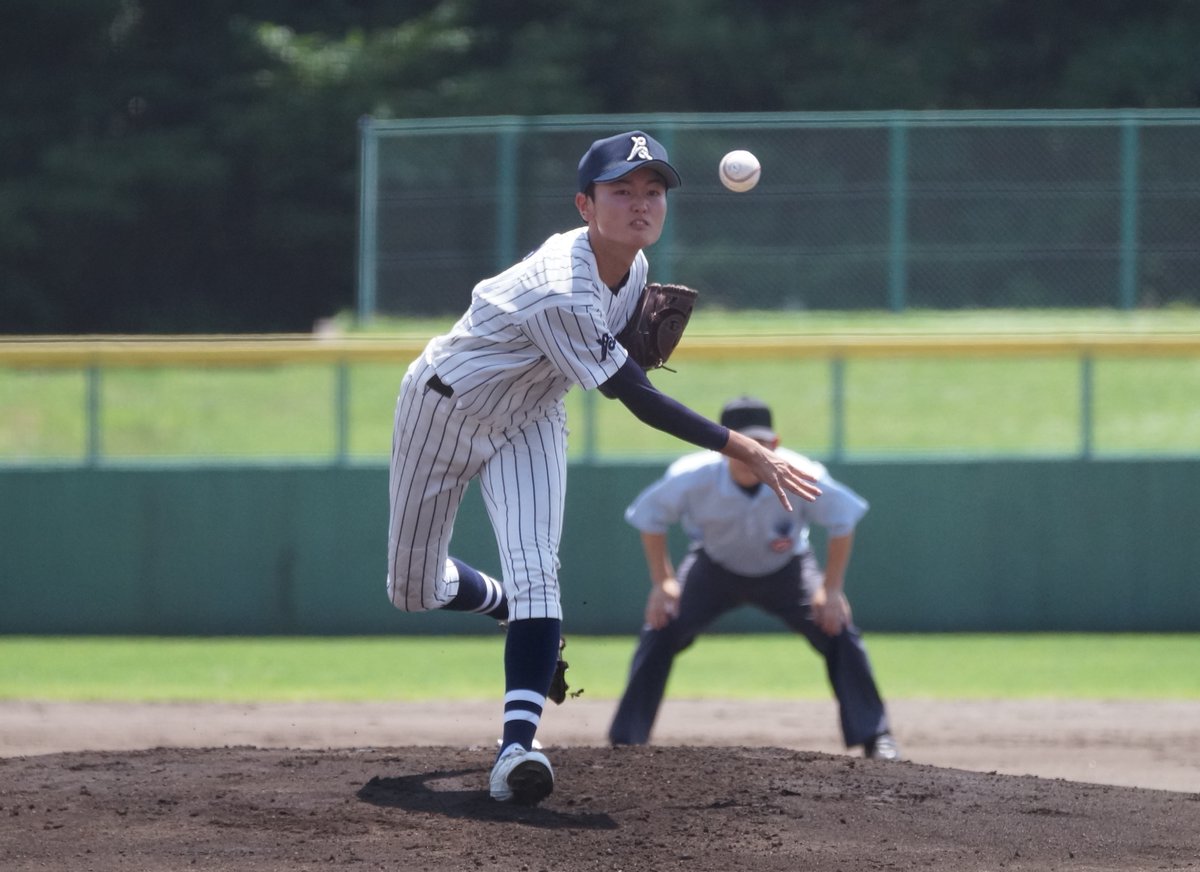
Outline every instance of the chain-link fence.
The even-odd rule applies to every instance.
[[[593,139],[626,129],[644,129],[665,144],[685,183],[673,193],[666,232],[649,253],[653,278],[688,282],[703,290],[708,305],[732,308],[863,309],[1034,307],[1143,307],[1200,303],[1200,111],[927,112],[620,116],[510,117],[363,122],[359,314],[447,314],[464,309],[474,283],[505,268],[548,236],[579,221],[572,201],[577,161]],[[734,194],[720,186],[715,168],[721,155],[738,147],[753,151],[763,162],[762,182],[749,193]]]

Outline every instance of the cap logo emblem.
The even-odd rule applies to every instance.
[[[649,152],[645,136],[631,136],[632,143],[631,150],[625,161],[631,161],[635,159],[642,160],[651,160],[652,158]]]

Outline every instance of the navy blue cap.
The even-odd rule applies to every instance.
[[[727,403],[722,410],[720,417],[720,424],[755,439],[774,440],[777,436],[773,428],[772,414],[770,408],[761,400],[747,396],[742,396]]]
[[[666,149],[658,142],[642,131],[631,131],[595,141],[581,159],[578,170],[579,191],[584,192],[591,183],[615,181],[642,167],[651,167],[663,175],[668,189],[680,186],[681,180],[676,170],[668,163]]]

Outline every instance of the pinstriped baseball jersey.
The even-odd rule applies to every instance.
[[[715,563],[738,575],[758,577],[778,571],[795,555],[810,551],[809,525],[816,522],[834,537],[850,533],[869,508],[867,501],[845,485],[833,479],[824,465],[780,446],[775,451],[798,468],[816,476],[823,493],[813,503],[794,499],[791,513],[784,509],[773,492],[761,486],[752,496],[736,484],[731,477],[728,460],[715,452],[703,452],[684,456],[670,466],[662,478],[644,490],[626,510],[626,520],[637,529],[651,533],[664,533],[678,522],[693,544],[702,546]]]
[[[465,413],[484,420],[528,420],[560,401],[575,383],[589,390],[608,380],[626,360],[626,352],[611,339],[629,319],[647,276],[647,259],[640,251],[620,292],[614,294],[600,279],[585,227],[551,237],[532,256],[474,287],[470,308],[448,333],[431,341],[426,354],[441,379],[453,388],[456,406]]]
[[[602,283],[585,227],[552,237],[522,262],[474,287],[470,308],[448,333],[434,338],[405,374],[397,404],[389,482],[390,498],[388,589],[393,604],[407,612],[441,608],[456,595],[458,581],[447,553],[457,511],[470,480],[478,477],[498,544],[511,620],[562,617],[557,574],[566,478],[566,419],[563,397],[575,383],[592,389],[611,378],[628,356],[612,337],[629,320],[646,279],[647,263],[640,251],[617,294]]]

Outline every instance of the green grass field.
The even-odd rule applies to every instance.
[[[0,698],[144,700],[388,700],[492,698],[500,684],[500,638],[161,639],[0,637]],[[1069,359],[852,359],[846,369],[847,454],[1073,454],[1079,446],[1079,366]],[[310,365],[250,369],[113,370],[103,373],[103,449],[114,458],[327,458],[335,447],[335,374],[331,367]],[[1028,698],[1032,697],[1200,699],[1200,635],[880,635],[867,639],[881,684],[887,696],[921,698]],[[966,335],[975,334],[1200,333],[1200,310],[855,313],[715,312],[700,310],[688,331],[694,337],[847,334]],[[1121,358],[1095,361],[1095,451],[1100,452],[1197,454],[1200,444],[1200,358]],[[689,405],[713,415],[729,396],[751,390],[774,404],[785,442],[819,456],[831,444],[830,373],[827,361],[762,361],[691,362],[677,373],[655,373],[656,384]],[[789,636],[708,636],[681,658],[672,680],[672,695],[721,698],[828,697],[820,663],[801,641]],[[0,464],[80,458],[85,442],[85,379],[79,371],[0,369]],[[390,444],[391,412],[403,364],[356,365],[350,373],[349,448],[355,459],[383,461]],[[571,683],[591,698],[613,698],[620,690],[633,646],[632,638],[571,638]],[[671,457],[685,447],[641,425],[615,404],[597,401],[597,445],[601,455]],[[379,321],[370,333],[426,338],[454,319]],[[573,392],[568,405],[574,427],[582,417],[582,392]],[[582,440],[573,436],[571,452],[578,456]]]
[[[1071,358],[902,358],[848,360],[845,370],[844,449],[848,456],[935,454],[1000,455],[1073,455],[1081,447],[1081,365]],[[102,451],[112,458],[327,458],[336,448],[336,372],[328,365],[287,365],[249,369],[113,369],[102,373]],[[1200,309],[1158,311],[1001,311],[884,313],[698,312],[688,330],[691,337],[734,337],[838,335],[1066,335],[1082,333],[1200,335]],[[1108,357],[1094,361],[1094,451],[1101,454],[1195,454],[1200,443],[1200,357]],[[761,361],[689,361],[675,373],[659,371],[652,378],[663,390],[700,411],[715,415],[725,398],[753,391],[775,406],[779,427],[789,444],[822,457],[833,443],[831,367],[825,360]],[[84,372],[0,369],[0,463],[80,458],[86,444]],[[355,365],[349,369],[348,452],[357,460],[379,460],[389,452],[392,410],[404,362]],[[680,443],[637,422],[619,404],[595,401],[595,449],[602,456],[666,458],[680,451]],[[446,328],[454,319],[379,320],[367,333],[422,339]],[[584,392],[573,391],[567,409],[577,432],[586,418]],[[583,433],[574,434],[569,450],[576,458],[584,449]]]
[[[494,698],[502,685],[502,637],[232,638],[0,637],[0,699],[147,701],[404,701]],[[993,634],[901,635],[877,634],[866,637],[881,689],[888,698],[971,699],[1155,699],[1200,700],[1200,635]],[[830,696],[821,662],[801,638],[785,634],[704,636],[677,661],[669,693],[680,698],[824,699]],[[635,640],[631,638],[568,636],[569,684],[590,699],[611,699],[620,694]]]

